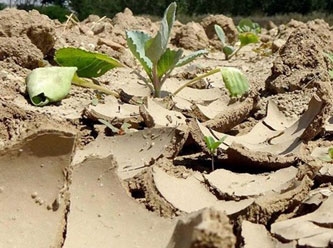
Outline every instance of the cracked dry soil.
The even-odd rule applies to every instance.
[[[182,91],[174,98],[154,99],[148,98],[145,105],[138,105],[130,98],[150,96],[149,88],[143,84],[139,66],[126,49],[125,30],[141,30],[153,34],[159,25],[146,18],[134,16],[128,8],[111,19],[91,15],[83,22],[62,24],[34,11],[28,12],[6,8],[0,14],[0,164],[0,247],[131,247],[165,247],[170,248],[203,247],[207,248],[236,247],[331,247],[333,243],[333,165],[323,159],[332,145],[332,86],[328,71],[333,67],[322,52],[333,52],[331,28],[324,20],[315,20],[304,23],[293,20],[283,25],[263,30],[260,43],[245,48],[238,57],[226,62],[211,27],[217,22],[223,27],[230,42],[234,42],[238,34],[232,19],[222,15],[208,16],[199,23],[175,23],[170,46],[194,50],[204,48],[209,49],[209,54],[196,60],[184,68],[177,69],[163,87],[164,92],[172,92],[187,80],[210,69],[225,66],[233,66],[242,70],[249,79],[252,88],[247,95],[237,100],[229,98],[219,74]],[[65,46],[72,46],[105,53],[118,59],[129,67],[112,70],[100,78],[98,82],[111,89],[122,90],[125,97],[118,99],[111,96],[101,96],[92,90],[73,86],[69,95],[59,103],[40,108],[30,105],[26,92],[25,78],[30,71],[43,63],[53,64],[52,58],[55,50]],[[227,134],[227,140],[219,147],[214,172],[210,168],[210,160],[203,139],[207,134],[219,138]],[[132,133],[114,134],[97,120],[102,118],[117,127],[129,122]]]

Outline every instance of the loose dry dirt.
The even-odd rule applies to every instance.
[[[333,146],[332,85],[328,71],[333,67],[323,53],[333,51],[333,34],[330,26],[321,19],[304,23],[296,21],[262,31],[260,43],[244,48],[236,58],[226,61],[212,27],[216,23],[223,27],[230,42],[234,43],[238,33],[233,20],[221,15],[206,17],[201,23],[175,24],[170,46],[184,48],[186,52],[203,48],[209,50],[209,54],[196,60],[186,67],[175,70],[162,89],[166,95],[193,77],[216,67],[230,66],[240,68],[250,80],[251,91],[240,99],[230,99],[219,74],[185,89],[173,98],[153,99],[142,79],[145,75],[126,47],[125,30],[142,30],[154,35],[159,25],[146,18],[134,16],[128,8],[111,19],[92,16],[79,23],[69,21],[63,24],[51,20],[35,11],[28,12],[11,9],[0,11],[0,212],[0,247],[121,247],[170,248],[203,247],[210,248],[235,247],[331,247],[333,243],[333,166],[328,157],[328,149]],[[129,67],[112,70],[97,80],[109,89],[120,90],[135,97],[147,97],[145,104],[141,105],[101,94],[92,90],[73,86],[69,95],[59,103],[43,107],[33,107],[26,94],[25,78],[32,69],[47,64],[54,64],[52,59],[55,50],[67,45],[104,53],[117,58]],[[220,138],[226,135],[226,140],[219,148],[215,163],[215,171],[211,171],[211,159],[203,141],[206,135]],[[97,120],[104,119],[119,128],[124,123],[131,124],[130,133],[113,133]]]

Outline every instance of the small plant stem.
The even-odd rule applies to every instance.
[[[160,97],[161,84],[158,77],[157,67],[158,66],[154,64],[152,70],[152,75],[153,81],[152,81],[154,89],[154,97]]]
[[[215,169],[214,162],[214,156],[212,153],[211,157],[211,161],[212,171],[216,170]]]
[[[72,83],[75,85],[79,86],[93,89],[97,90],[106,94],[116,96],[114,97],[119,98],[120,97],[118,93],[114,91],[107,89],[106,88],[88,81],[75,75],[72,80]]]
[[[243,46],[239,46],[232,54],[227,57],[227,60],[231,59],[232,57],[238,53]]]
[[[196,77],[183,85],[175,91],[172,95],[173,96],[175,96],[177,94],[186,87],[191,85],[197,81],[214,74],[220,72],[220,69],[218,68],[213,70],[212,70],[202,75]]]

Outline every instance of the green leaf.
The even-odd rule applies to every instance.
[[[232,97],[236,97],[241,96],[246,93],[249,89],[249,85],[248,80],[246,77],[239,69],[231,67],[225,67],[221,69],[221,71],[222,77],[226,87]]]
[[[158,74],[159,79],[160,78],[165,74],[172,71],[175,68],[176,64],[180,59],[182,55],[182,50],[180,49],[176,51],[174,50],[167,49],[158,62],[157,70]]]
[[[28,75],[26,79],[27,86],[27,90],[30,99],[33,104],[37,106],[43,106],[49,103],[59,101],[66,97],[70,90],[72,80],[74,76],[77,69],[76,67],[44,67],[35,69]]]
[[[59,65],[69,67],[77,67],[77,72],[78,76],[83,77],[91,78],[92,77],[98,77],[104,74],[111,69],[124,66],[117,60],[104,54],[96,53],[87,51],[77,48],[73,48],[67,47],[69,48],[62,48],[56,51],[55,56],[55,60]]]
[[[251,32],[255,34],[259,34],[261,31],[260,25],[257,23],[253,22],[249,19],[241,19],[237,27],[238,32],[242,33],[247,32]]]
[[[152,39],[148,40],[145,47],[146,55],[151,60],[153,64],[157,64],[159,60],[164,53],[166,51],[170,35],[171,29],[175,20],[175,15],[177,4],[174,2],[169,5],[164,14],[163,18],[161,22],[160,28],[156,36]]]
[[[215,24],[214,27],[216,33],[218,37],[222,43],[223,48],[226,45],[225,40],[225,34],[223,30],[219,25]]]
[[[126,34],[127,45],[132,53],[138,60],[143,67],[147,74],[151,77],[152,67],[152,61],[146,56],[145,49],[145,45],[151,38],[149,35],[144,33],[140,31],[127,31]]]
[[[332,161],[333,159],[333,147],[330,147],[328,150],[328,154]]]
[[[256,43],[259,42],[259,36],[254,33],[250,32],[243,32],[245,33],[240,33],[238,36],[239,39],[241,43],[241,46],[244,46],[252,43]]]
[[[182,58],[177,62],[176,67],[180,67],[185,65],[191,62],[199,56],[204,55],[202,54],[206,54],[209,53],[205,50],[200,50],[196,51]]]
[[[223,52],[227,57],[231,55],[235,50],[236,49],[232,46],[226,45],[228,46],[224,46],[222,50]]]
[[[204,139],[207,147],[212,154],[215,153],[216,149],[223,143],[227,136],[223,136],[220,140],[216,141],[215,141],[213,137],[209,136],[205,136]]]
[[[228,136],[223,136],[222,138],[217,141],[221,144],[225,141],[225,140],[227,137]]]
[[[214,151],[212,147],[213,147],[214,142],[215,142],[213,137],[209,136],[205,136],[204,139],[205,142],[208,149],[209,149],[210,153],[214,153]]]
[[[319,156],[318,158],[323,161],[326,162],[332,162],[332,157],[331,159],[329,155],[324,155],[326,156]]]

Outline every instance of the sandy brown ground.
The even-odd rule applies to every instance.
[[[332,67],[324,52],[333,51],[333,35],[328,24],[321,20],[315,20],[305,23],[293,21],[284,25],[263,28],[260,43],[244,48],[236,58],[226,61],[212,27],[217,23],[223,27],[230,42],[234,42],[238,34],[232,19],[220,15],[206,17],[201,23],[175,24],[170,45],[188,50],[209,49],[209,54],[174,72],[161,90],[167,94],[195,76],[217,67],[230,66],[241,69],[250,80],[251,91],[240,99],[230,99],[219,75],[214,75],[193,87],[188,87],[171,99],[151,99],[149,89],[143,82],[141,69],[126,47],[125,30],[141,30],[153,34],[159,26],[146,18],[133,16],[129,9],[111,19],[92,16],[80,23],[53,21],[35,11],[29,12],[7,9],[0,12],[0,148],[0,247],[182,247],[330,247],[333,243],[333,167],[327,156],[332,143],[332,86],[328,71]],[[97,80],[109,89],[120,90],[136,97],[147,97],[146,105],[137,105],[130,101],[100,94],[92,90],[73,86],[69,95],[59,103],[43,107],[35,107],[29,101],[26,91],[25,78],[31,70],[46,63],[53,64],[54,50],[66,46],[72,46],[105,53],[118,59],[129,67],[112,70]],[[202,137],[209,135],[219,138],[227,135],[225,142],[219,147],[214,171],[211,171],[210,158]],[[131,123],[131,132],[118,135],[97,120],[104,119],[119,128],[123,123]]]

